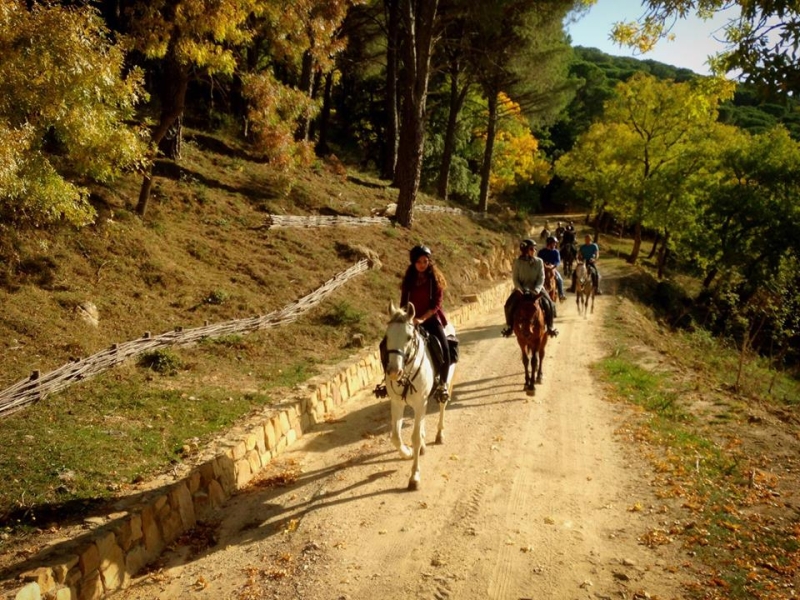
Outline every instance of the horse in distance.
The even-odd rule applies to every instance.
[[[597,287],[591,271],[584,261],[580,261],[576,267],[575,272],[575,289],[578,314],[583,314],[585,319],[589,312],[593,313],[595,296]]]

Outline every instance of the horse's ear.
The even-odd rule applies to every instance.
[[[389,316],[393,315],[398,311],[398,307],[395,305],[393,300],[390,300],[389,309]]]
[[[408,302],[406,309],[406,311],[409,320],[413,320],[415,315],[415,308],[413,304],[414,303]]]

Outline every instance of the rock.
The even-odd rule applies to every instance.
[[[99,312],[95,304],[89,301],[85,301],[76,306],[76,311],[83,320],[94,327],[98,327],[99,323]]]

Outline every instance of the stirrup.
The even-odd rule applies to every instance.
[[[374,387],[373,394],[378,398],[384,398],[388,397],[388,392],[385,384],[379,383]]]

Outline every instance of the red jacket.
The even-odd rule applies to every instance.
[[[417,278],[414,285],[408,287],[404,284],[401,291],[401,307],[405,307],[409,302],[413,304],[415,308],[415,316],[418,318],[425,313],[432,309],[435,311],[435,316],[442,326],[446,326],[448,322],[442,308],[443,293],[436,284],[435,279],[429,275],[423,279]]]

